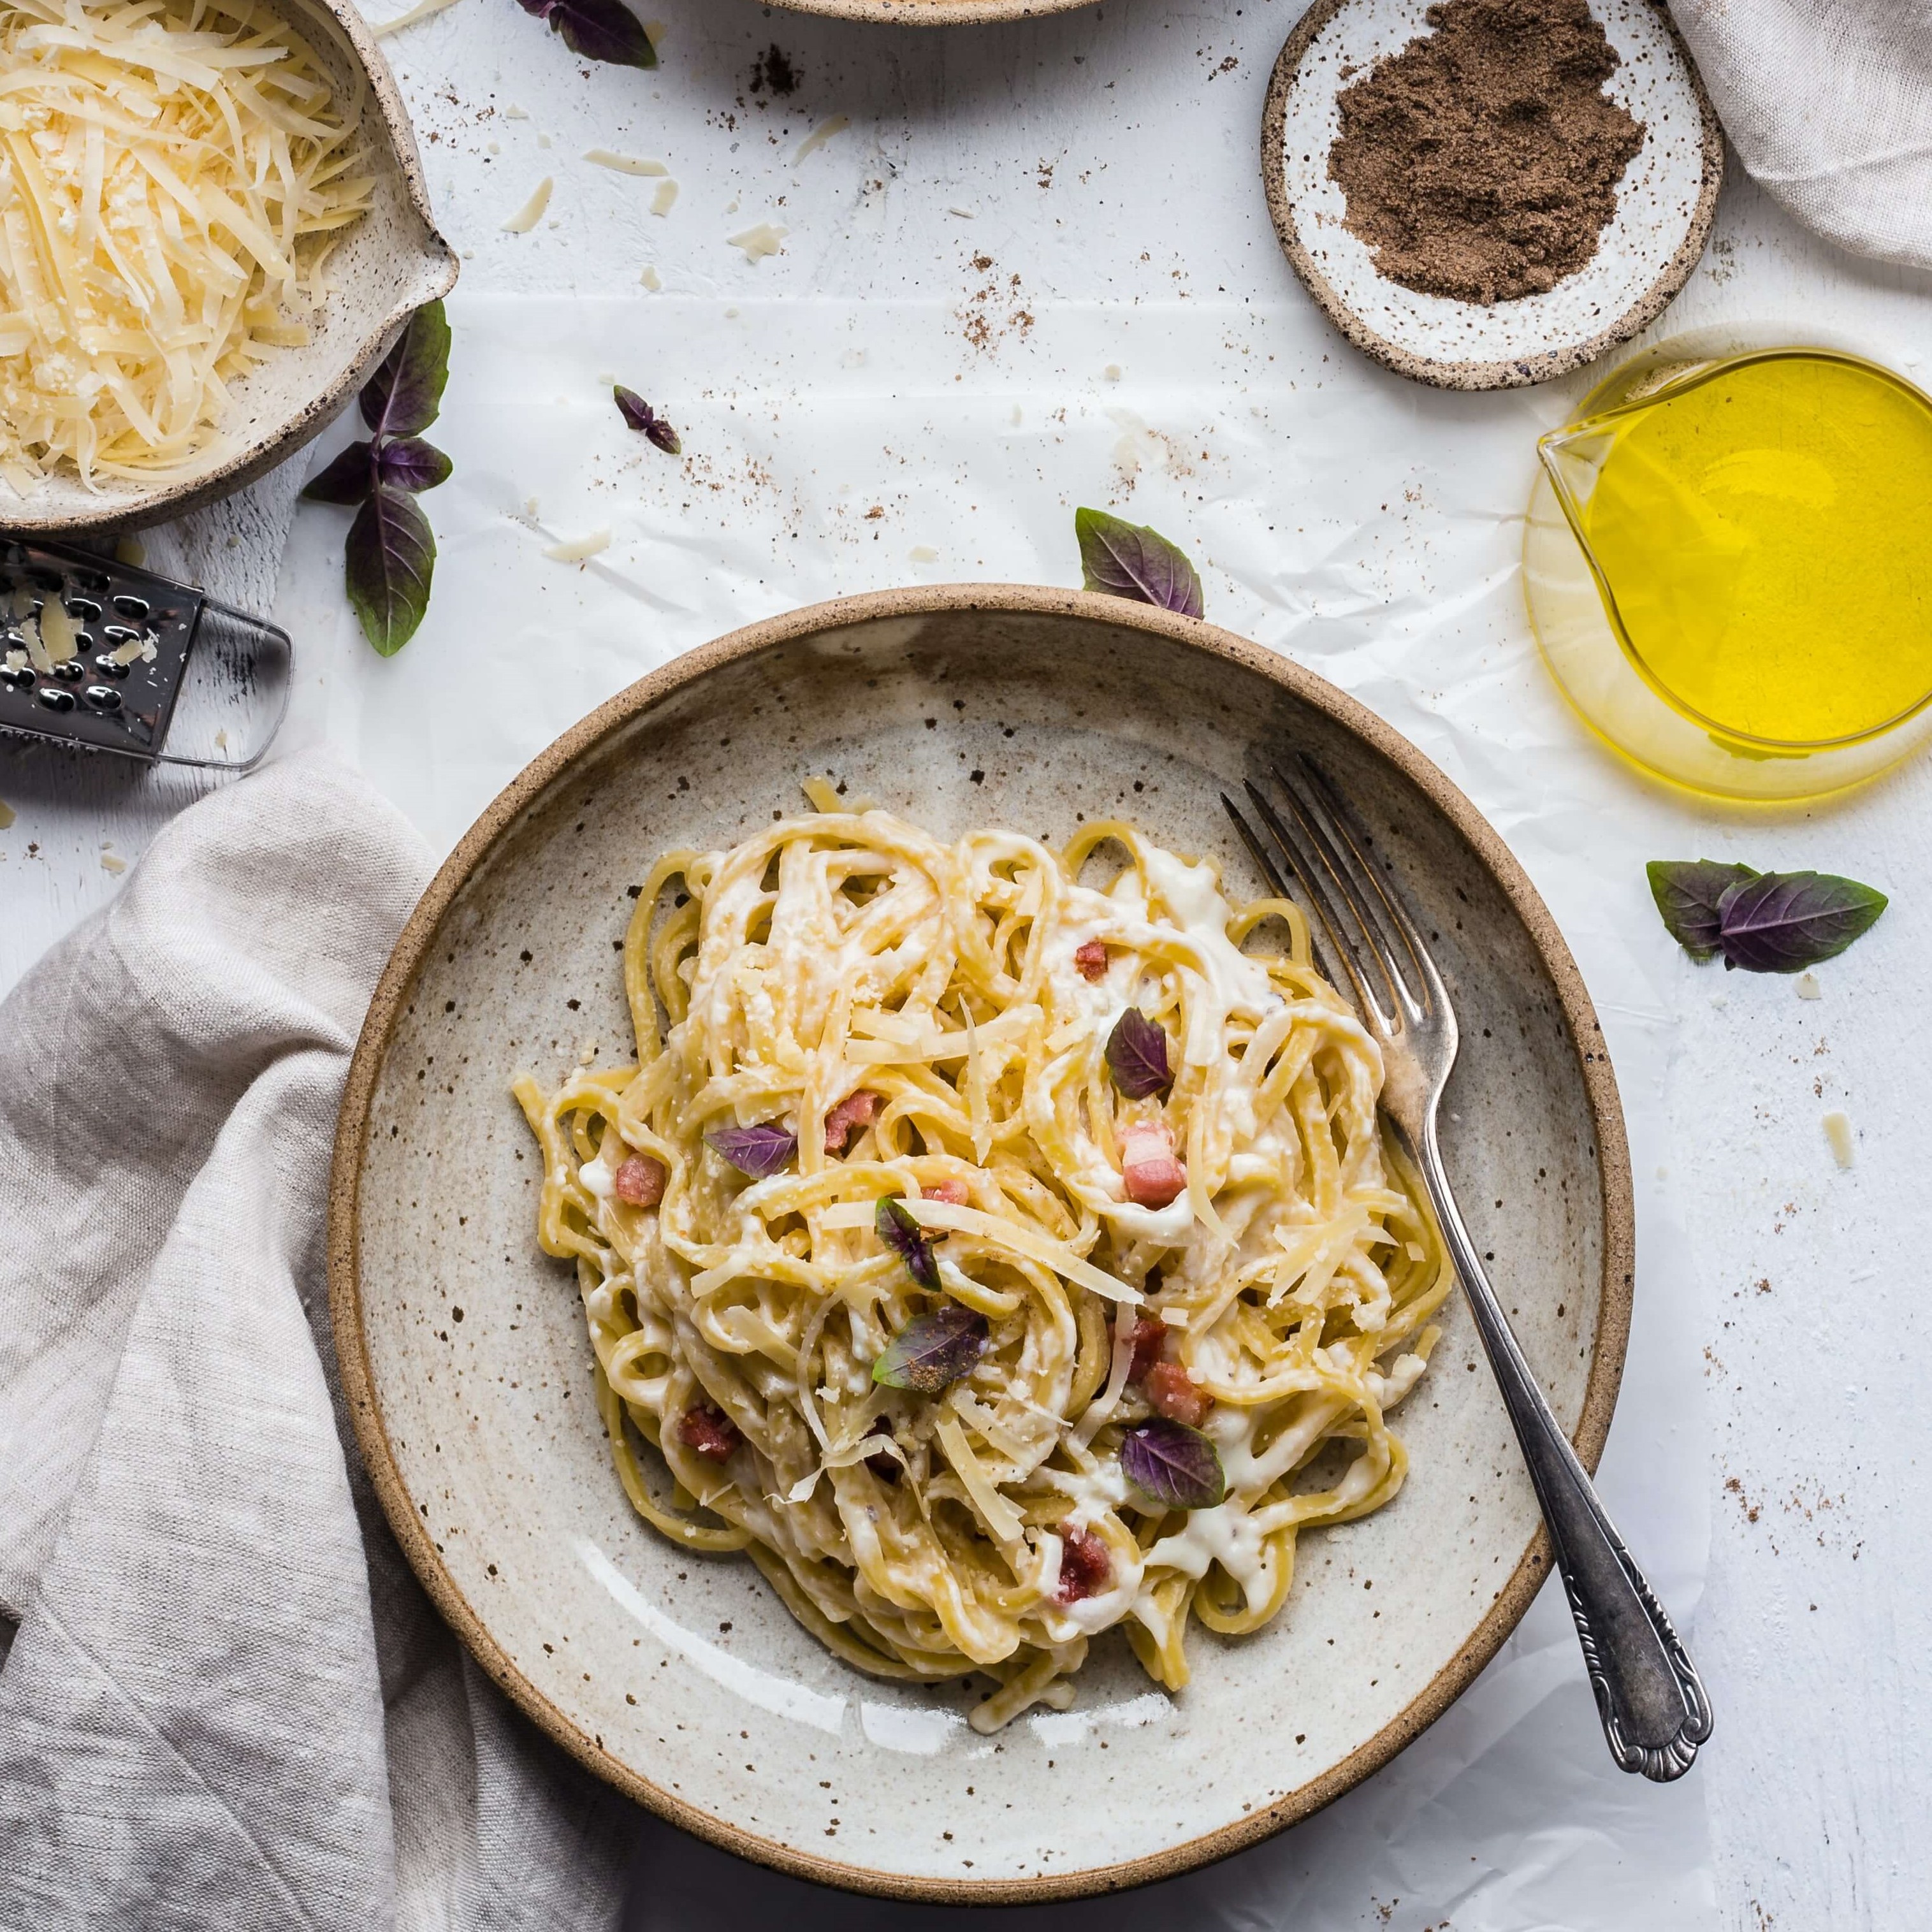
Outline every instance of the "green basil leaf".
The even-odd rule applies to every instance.
[[[1694,958],[1701,962],[1713,957],[1722,943],[1718,905],[1726,890],[1760,876],[1749,866],[1698,860],[1694,862],[1652,861],[1646,868],[1652,895],[1666,928]]]
[[[1215,1444],[1202,1432],[1169,1418],[1158,1416],[1126,1432],[1120,1450],[1120,1468],[1133,1484],[1154,1502],[1170,1509],[1190,1510],[1217,1507],[1226,1498],[1226,1474]]]
[[[901,1258],[914,1282],[931,1292],[940,1288],[940,1273],[930,1239],[897,1197],[881,1197],[875,1212],[875,1228],[881,1240]]]
[[[1136,526],[1104,512],[1081,507],[1076,512],[1076,532],[1082,566],[1084,587],[1198,617],[1204,614],[1201,580],[1190,560],[1179,548],[1149,526]]]
[[[360,441],[344,449],[306,485],[301,494],[308,500],[352,508],[364,502],[376,484],[374,446],[370,441]]]
[[[1106,1042],[1103,1052],[1115,1086],[1128,1099],[1142,1099],[1166,1090],[1173,1084],[1166,1031],[1136,1007],[1129,1006],[1121,1013]]]
[[[382,483],[412,494],[440,486],[452,472],[453,466],[448,456],[420,438],[414,436],[387,440],[377,446],[376,460]]]
[[[1718,908],[1726,966],[1754,971],[1795,974],[1843,952],[1875,922],[1888,903],[1885,895],[1849,878],[1808,871],[1790,874],[1772,872],[1742,881],[1725,892]]]
[[[412,496],[384,486],[374,490],[360,507],[349,533],[344,556],[347,593],[370,644],[382,656],[394,655],[414,634],[427,609],[436,551],[434,535],[427,519]]]
[[[950,1302],[934,1310],[914,1318],[893,1337],[873,1364],[872,1379],[879,1384],[934,1396],[972,1370],[987,1344],[989,1331],[986,1318],[977,1312]]]
[[[424,430],[436,419],[447,380],[451,334],[441,299],[416,310],[387,356],[361,392],[358,404],[365,423],[378,436],[414,436]]]
[[[519,0],[526,11],[549,24],[573,52],[600,62],[649,69],[658,65],[655,49],[640,22],[617,0]]]

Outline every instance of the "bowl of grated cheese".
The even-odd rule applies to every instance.
[[[0,18],[0,526],[44,536],[140,526],[241,488],[318,433],[352,397],[412,311],[454,286],[457,260],[436,227],[405,107],[368,28],[345,0],[10,0]]]

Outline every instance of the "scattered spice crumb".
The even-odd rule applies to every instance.
[[[754,96],[767,92],[777,98],[788,97],[797,91],[800,76],[789,56],[774,43],[755,60],[750,76],[749,90]]]
[[[1616,212],[1618,181],[1643,146],[1644,128],[1603,90],[1621,62],[1586,0],[1439,0],[1424,16],[1432,32],[1418,37],[1339,94],[1340,128],[1328,170],[1346,197],[1346,226],[1368,246],[1382,275],[1418,292],[1487,305],[1546,292],[1590,262]]]

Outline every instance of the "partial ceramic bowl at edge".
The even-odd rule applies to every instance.
[[[567,733],[505,790],[457,848],[410,920],[380,984],[349,1077],[336,1147],[328,1257],[337,1347],[362,1450],[396,1534],[440,1610],[490,1675],[546,1732],[606,1780],[674,1822],[735,1852],[809,1879],[896,1897],[990,1904],[1081,1895],[1170,1876],[1250,1844],[1316,1810],[1392,1757],[1450,1705],[1498,1648],[1546,1574],[1537,1505],[1466,1310],[1452,1298],[1429,1374],[1399,1414],[1412,1464],[1403,1492],[1370,1519],[1304,1538],[1290,1600],[1274,1623],[1249,1638],[1191,1637],[1192,1684],[1171,1696],[1145,1678],[1117,1632],[1096,1642],[1069,1712],[1034,1712],[989,1738],[969,1726],[970,1689],[884,1684],[855,1675],[797,1626],[748,1561],[675,1549],[634,1515],[613,1470],[592,1397],[592,1359],[574,1276],[536,1246],[537,1166],[509,1086],[520,1072],[558,1078],[593,1041],[607,1059],[631,1050],[617,957],[635,886],[666,848],[724,847],[802,803],[801,778],[826,772],[944,836],[1004,824],[1062,844],[1083,817],[1126,815],[1169,848],[1216,856],[1236,896],[1263,892],[1220,801],[1293,752],[1312,754],[1369,821],[1438,948],[1467,1042],[1447,1096],[1444,1139],[1454,1183],[1532,1361],[1586,1464],[1602,1449],[1622,1366],[1631,1294],[1631,1189],[1616,1089],[1588,994],[1549,914],[1495,832],[1421,753],[1358,704],[1289,661],[1201,622],[1102,596],[975,585],[884,592],[803,610],[724,638],[643,680]]]
[[[314,320],[308,344],[272,351],[259,367],[235,384],[223,440],[182,472],[152,481],[104,479],[92,489],[67,469],[46,478],[24,500],[0,488],[0,524],[13,533],[47,538],[145,526],[238,490],[314,438],[350,403],[416,309],[447,293],[458,280],[458,258],[436,229],[407,111],[376,40],[352,0],[264,0],[315,46],[340,99],[364,90],[361,127],[375,182],[372,208],[345,232],[327,267],[328,290]]]

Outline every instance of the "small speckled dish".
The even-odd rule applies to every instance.
[[[1274,1624],[1249,1639],[1192,1636],[1192,1684],[1172,1697],[1149,1683],[1117,1632],[1097,1640],[1070,1712],[1034,1712],[989,1738],[967,1724],[974,1690],[884,1684],[855,1675],[798,1627],[746,1559],[692,1556],[636,1518],[617,1483],[592,1400],[592,1360],[574,1276],[536,1247],[537,1164],[509,1084],[523,1070],[554,1080],[594,1042],[608,1058],[629,1051],[617,957],[635,886],[664,848],[723,845],[802,804],[800,778],[826,771],[942,833],[1004,823],[1060,843],[1084,815],[1126,814],[1170,848],[1216,855],[1239,896],[1264,889],[1230,832],[1218,796],[1296,748],[1312,753],[1386,839],[1453,986],[1467,1045],[1446,1100],[1449,1166],[1531,1360],[1588,1465],[1603,1447],[1623,1358],[1632,1288],[1630,1180],[1616,1090],[1588,996],[1549,914],[1502,842],[1443,776],[1386,724],[1292,662],[1198,621],[1100,596],[1012,586],[957,586],[879,593],[794,612],[718,640],[624,692],[547,750],[487,811],[440,872],[406,927],[375,995],[349,1078],[337,1141],[328,1244],[334,1330],[361,1448],[394,1532],[439,1607],[493,1677],[544,1730],[605,1779],[674,1822],[730,1850],[807,1878],[898,1897],[993,1904],[1088,1894],[1168,1876],[1247,1846],[1317,1809],[1387,1761],[1444,1710],[1493,1654],[1544,1580],[1547,1559],[1534,1497],[1465,1308],[1452,1299],[1429,1376],[1400,1413],[1412,1470],[1402,1495],[1372,1518],[1303,1540],[1291,1600]]]
[[[326,267],[328,288],[305,346],[272,350],[260,367],[234,384],[224,442],[182,473],[148,483],[109,478],[91,490],[71,470],[46,477],[24,500],[0,482],[0,524],[14,533],[50,538],[144,526],[236,491],[292,454],[333,420],[383,356],[410,313],[448,292],[458,279],[457,256],[436,230],[407,112],[377,43],[352,0],[264,0],[267,6],[311,40],[341,99],[350,98],[359,76],[365,96],[361,126],[375,184],[371,210],[346,232]]]
[[[1340,128],[1340,93],[1427,29],[1428,0],[1314,0],[1282,49],[1267,96],[1262,131],[1263,177],[1274,225],[1292,267],[1329,319],[1359,349],[1399,374],[1438,386],[1474,391],[1545,382],[1585,364],[1650,325],[1683,286],[1702,254],[1711,229],[1723,175],[1722,130],[1690,57],[1659,0],[1589,0],[1621,62],[1606,91],[1645,127],[1644,144],[1619,182],[1617,212],[1591,262],[1546,293],[1486,307],[1413,291],[1382,275],[1368,246],[1345,226],[1346,196],[1328,174],[1329,155]]]
[[[880,23],[929,26],[951,26],[1016,21],[1061,12],[1094,4],[1094,0],[776,0],[776,3],[793,10]]]

